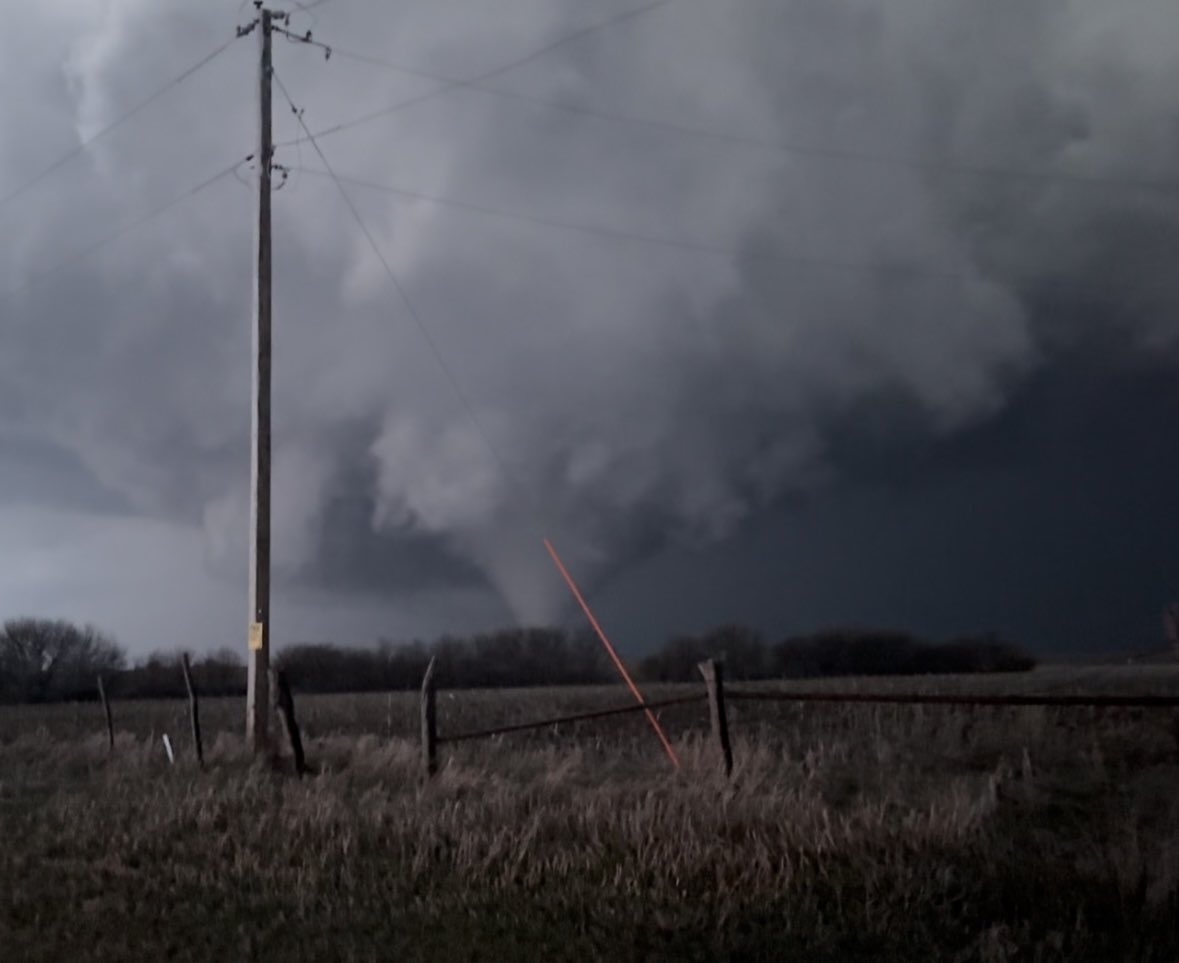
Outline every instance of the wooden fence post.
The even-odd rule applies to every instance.
[[[421,723],[422,761],[424,772],[427,778],[436,774],[437,767],[436,695],[433,676],[436,658],[431,657],[422,681],[420,705]]]
[[[720,748],[726,777],[731,776],[733,765],[732,752],[729,737],[727,717],[725,705],[723,679],[723,664],[710,659],[698,664],[699,669],[705,680],[709,704],[712,733]]]
[[[275,706],[282,718],[292,752],[296,774],[301,777],[306,771],[305,757],[300,733],[295,716],[293,700],[286,676],[285,671],[272,669],[270,673],[271,683]]]
[[[181,664],[185,683],[189,700],[191,725],[196,757],[199,765],[203,769],[203,747],[200,727],[198,699],[191,675],[190,659],[187,653],[182,653]]]
[[[114,737],[113,720],[109,701],[106,693],[102,676],[100,674],[97,678],[97,683],[98,693],[104,710],[108,736],[109,751],[113,753],[115,741]]]

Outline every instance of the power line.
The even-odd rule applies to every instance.
[[[333,176],[342,181],[356,186],[478,214],[511,219],[542,227],[671,248],[695,254],[729,258],[744,257],[747,253],[733,248],[713,244],[640,233],[628,230],[555,219],[507,210],[480,203],[383,185],[344,175],[332,174],[312,168],[295,168],[301,172],[317,176]],[[907,267],[896,265],[874,265],[801,255],[786,255],[775,259],[816,267],[851,271],[859,273],[917,275],[955,281],[967,280],[967,275],[948,269]]]
[[[693,253],[727,257],[737,256],[738,252],[730,248],[705,243],[639,233],[627,230],[548,218],[504,209],[481,203],[384,185],[349,176],[311,168],[301,167],[294,170],[316,176],[331,176],[359,187],[448,207],[467,212],[515,220],[542,227],[593,235],[615,240],[626,240],[653,245],[664,246]]]
[[[602,121],[769,151],[810,158],[989,178],[1062,183],[1085,187],[1117,188],[1164,193],[1179,193],[1179,182],[1118,175],[1091,175],[1061,171],[1027,170],[994,165],[966,163],[945,159],[926,159],[902,155],[791,143],[768,138],[726,132],[562,102],[534,95],[501,89],[484,83],[486,78],[462,80],[429,71],[413,68],[327,44],[332,53],[339,57],[450,85],[447,89],[466,88],[490,96],[516,101],[536,107],[589,117]],[[348,123],[348,128],[376,118],[383,114],[376,114]]]
[[[621,13],[558,38],[531,52],[503,65],[464,81],[446,81],[439,87],[346,122],[315,132],[314,137],[326,137],[359,126],[401,110],[421,103],[468,84],[479,84],[516,69],[540,58],[553,50],[580,40],[589,35],[640,17],[670,4],[676,0],[656,0],[633,10]],[[276,147],[290,146],[311,139],[311,132],[305,130],[304,134],[297,138],[275,144]]]
[[[298,166],[291,170],[314,176],[327,177],[362,188],[437,205],[468,213],[513,220],[544,228],[662,247],[693,254],[734,260],[758,256],[753,252],[725,246],[641,233],[623,229],[556,219],[509,210],[477,202],[380,184],[343,174]],[[976,276],[946,267],[916,263],[868,263],[804,254],[775,253],[765,255],[766,260],[819,270],[873,276],[912,278],[934,281],[961,283],[977,280]],[[1041,278],[1020,282],[1034,286],[1066,289],[1071,291],[1107,293],[1115,289],[1107,285],[1087,285],[1068,280]]]
[[[132,221],[125,223],[92,243],[58,262],[50,268],[31,277],[19,285],[0,294],[0,300],[6,300],[41,282],[62,270],[84,259],[105,245],[157,218],[184,201],[200,193],[234,172],[244,163],[252,158],[248,157],[235,162],[203,181]]]
[[[303,132],[324,166],[324,173],[331,178],[347,208],[398,294],[409,316],[426,343],[434,359],[482,440],[506,477],[521,483],[495,445],[478,416],[473,405],[447,361],[439,345],[420,316],[406,290],[383,253],[341,181],[337,176],[317,140],[318,134],[312,133],[276,71],[272,76]],[[665,3],[671,0],[660,0]]]
[[[0,209],[35,186],[47,177],[83,153],[98,140],[110,133],[164,95],[173,88],[181,84],[215,59],[233,44],[240,34],[236,34],[222,44],[144,99],[88,138],[84,140],[16,189],[0,199]]]

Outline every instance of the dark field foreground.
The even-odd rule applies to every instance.
[[[300,781],[249,761],[238,736],[245,710],[238,699],[205,702],[207,770],[194,767],[183,703],[115,704],[117,746],[110,756],[96,704],[0,710],[0,960],[387,960],[438,959],[1179,960],[1179,752],[1173,711],[731,704],[736,769],[731,784],[721,776],[702,704],[663,712],[684,767],[675,774],[640,715],[442,748],[442,772],[427,786],[419,780],[413,696],[298,698],[313,775]],[[1179,670],[1143,668],[1043,672],[1002,678],[833,682],[811,687],[942,691],[1179,692]],[[626,702],[625,693],[613,688],[440,694],[441,734]],[[177,765],[169,767],[160,738],[166,731],[178,751]],[[651,687],[651,699],[693,689]]]

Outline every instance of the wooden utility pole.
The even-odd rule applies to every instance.
[[[270,561],[271,403],[271,186],[272,138],[271,95],[272,61],[271,57],[272,13],[259,5],[260,70],[259,75],[259,141],[255,159],[258,169],[258,210],[252,335],[254,364],[252,376],[250,541],[247,721],[247,737],[255,753],[268,747],[268,727],[270,711],[269,684]]]

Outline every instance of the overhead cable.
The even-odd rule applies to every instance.
[[[181,84],[214,60],[237,40],[240,33],[229,39],[145,98],[68,151],[11,192],[0,198],[0,209],[25,193],[87,150],[95,143],[119,127],[175,87]]]
[[[64,269],[84,259],[111,242],[157,218],[184,201],[198,194],[232,174],[244,163],[252,158],[246,157],[223,168],[215,174],[135,219],[123,224],[43,271],[31,276],[16,287],[0,293],[0,300],[6,300],[40,283]]]
[[[676,0],[656,0],[639,8],[624,12],[557,38],[521,57],[464,81],[447,81],[438,87],[353,119],[315,132],[314,137],[321,138],[363,125],[390,114],[427,101],[468,84],[482,83],[509,72],[536,60],[553,50],[580,40],[589,35],[638,18],[671,4]],[[288,146],[309,140],[312,133],[308,130],[297,138],[276,144],[276,147]]]
[[[402,65],[330,44],[325,44],[335,56],[448,85],[445,89],[466,88],[482,94],[524,103],[535,107],[588,117],[601,121],[734,145],[816,159],[999,179],[1058,183],[1091,188],[1114,188],[1179,194],[1179,182],[1127,174],[1090,174],[1057,170],[1025,169],[946,158],[926,158],[873,151],[786,142],[773,138],[727,132],[563,102],[540,96],[503,89],[486,83],[486,77],[465,80]],[[381,112],[347,123],[342,130],[384,116]]]

